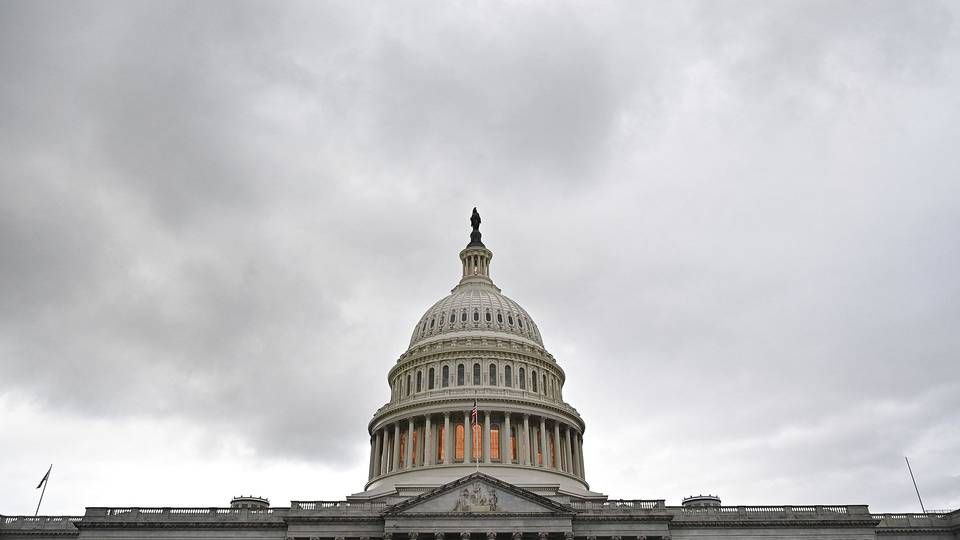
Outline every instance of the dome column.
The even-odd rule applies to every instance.
[[[379,429],[375,435],[374,441],[373,458],[373,462],[371,474],[371,478],[381,475],[381,465],[382,459],[381,455],[382,443],[381,441],[382,433]]]
[[[414,419],[411,418],[407,420],[408,428],[404,456],[404,468],[408,469],[412,468],[412,454],[414,430]]]
[[[501,429],[501,463],[512,463],[512,450],[511,437],[512,437],[510,421],[510,412],[504,412],[504,424]]]
[[[380,462],[380,475],[386,474],[388,468],[389,442],[388,432],[387,432],[386,428],[381,428],[380,432],[382,441],[381,447]]]
[[[529,440],[530,442],[529,427],[529,414],[524,413],[523,416],[523,431],[522,438],[519,445],[518,445],[521,456],[521,464],[526,466],[530,465],[530,447]]]
[[[434,457],[435,453],[433,450],[433,439],[431,429],[432,429],[431,422],[431,417],[429,414],[425,416],[424,426],[424,436],[423,455],[424,453],[423,465],[433,465]]]
[[[443,464],[449,464],[452,462],[451,451],[451,431],[450,416],[449,412],[444,412],[443,443],[444,447]]]
[[[546,428],[545,420],[541,415],[540,420],[539,437],[540,435],[540,462],[536,465],[543,467],[548,467],[548,460]]]
[[[491,430],[490,415],[489,411],[484,411],[483,440],[482,451],[483,449],[483,461],[488,464],[491,463]]]
[[[564,446],[565,456],[567,466],[565,471],[569,473],[574,473],[572,459],[571,436],[571,430],[570,426],[566,426],[565,433],[565,442]]]
[[[555,470],[562,470],[562,460],[561,456],[562,450],[559,427],[559,422],[553,422],[553,428],[554,447],[551,456],[554,461],[552,465]]]
[[[399,470],[400,458],[400,425],[399,421],[394,423],[394,434],[393,445],[392,464],[391,471],[395,471]]]

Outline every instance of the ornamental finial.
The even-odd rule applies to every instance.
[[[481,223],[481,219],[476,207],[474,207],[470,219],[472,230],[468,247],[476,246],[485,247],[481,240],[481,234],[479,230],[479,227]]]

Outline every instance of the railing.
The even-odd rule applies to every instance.
[[[0,516],[0,529],[11,530],[33,530],[37,529],[52,530],[60,530],[77,531],[75,524],[83,520],[83,516]]]
[[[932,526],[948,526],[956,522],[951,517],[952,514],[960,515],[959,511],[939,510],[935,510],[924,513],[884,513],[872,514],[872,518],[880,520],[878,527]]]
[[[465,396],[470,398],[481,397],[501,397],[518,398],[529,401],[568,409],[574,413],[579,414],[576,409],[561,399],[556,399],[546,396],[541,393],[509,387],[474,386],[454,386],[423,391],[411,396],[406,396],[397,401],[392,401],[382,406],[375,412],[374,417],[389,410],[423,402],[431,402],[444,397],[458,397]]]
[[[666,509],[680,519],[706,519],[729,520],[750,519],[783,518],[790,517],[798,519],[841,519],[847,517],[866,517],[870,516],[867,505],[777,505],[773,506],[730,506],[670,507]]]
[[[282,521],[282,517],[288,513],[288,508],[272,508],[254,509],[250,508],[196,507],[89,507],[84,517],[99,521],[151,521],[155,520],[170,521]]]
[[[586,513],[625,513],[633,511],[642,511],[665,510],[665,500],[608,500],[606,501],[571,501],[570,505],[575,511]]]
[[[333,501],[291,501],[290,512],[310,512],[339,514],[350,513],[354,514],[363,513],[378,513],[384,509],[387,505],[383,502],[371,502]]]

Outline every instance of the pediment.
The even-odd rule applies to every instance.
[[[487,514],[491,513],[504,514],[567,514],[572,511],[562,504],[482,473],[475,473],[390,507],[384,513],[388,515],[443,514]]]

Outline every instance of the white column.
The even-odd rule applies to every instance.
[[[565,442],[564,447],[566,463],[566,472],[570,473],[574,473],[574,470],[572,460],[571,433],[571,428],[568,426],[566,426],[565,433]]]
[[[484,411],[484,415],[483,436],[482,445],[483,459],[484,463],[491,463],[491,430],[490,415],[489,411]]]
[[[542,466],[547,468],[549,459],[548,451],[546,429],[545,420],[542,416],[540,419],[540,445],[542,460]]]
[[[424,435],[425,441],[423,446],[424,452],[423,465],[432,465],[434,460],[435,452],[432,445],[433,439],[431,429],[431,416],[426,414],[425,419]]]
[[[394,436],[393,445],[392,466],[391,471],[396,471],[399,469],[400,453],[400,425],[399,421],[394,423]]]
[[[554,421],[554,435],[554,447],[553,458],[554,462],[552,464],[554,469],[558,470],[562,470],[562,460],[561,456],[562,452],[562,447],[560,441],[559,423]]]
[[[501,427],[501,463],[512,463],[512,446],[510,441],[511,439],[511,434],[510,413],[505,411],[504,416],[504,423]]]
[[[413,422],[413,418],[407,420],[408,426],[405,449],[404,450],[404,468],[409,469],[412,465],[413,430],[414,425]]]
[[[385,427],[380,430],[382,441],[382,446],[380,460],[381,458],[380,469],[380,475],[386,474],[389,470],[388,458],[389,454],[389,434],[386,427]]]
[[[518,450],[520,453],[520,463],[523,465],[531,465],[530,454],[530,447],[529,440],[530,442],[529,429],[529,414],[523,414],[523,433],[518,445]]]
[[[577,443],[579,458],[579,464],[581,477],[585,478],[585,470],[582,443],[583,445],[582,435],[578,434],[577,437]]]
[[[452,438],[450,416],[449,412],[445,412],[444,415],[444,456],[443,463],[447,464],[451,463],[453,459],[451,455],[451,442]]]

